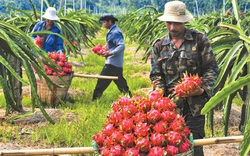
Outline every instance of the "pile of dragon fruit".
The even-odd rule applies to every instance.
[[[107,51],[107,49],[108,51],[107,46],[104,46],[100,44],[97,45],[92,48],[92,50],[93,52],[100,55],[104,53],[103,52]]]
[[[58,67],[59,72],[54,71],[53,69],[46,65],[44,65],[45,70],[47,75],[60,76],[67,76],[71,74],[72,72],[72,64],[66,61],[66,55],[62,53],[63,54],[60,54],[56,52],[49,52],[48,55],[52,61],[56,63],[59,67],[59,69]]]
[[[92,138],[96,143],[98,145],[99,153],[104,156],[144,156],[162,156],[166,155],[169,156],[188,151],[190,149],[191,145],[189,138],[190,130],[186,125],[183,117],[175,112],[176,104],[172,100],[167,97],[163,97],[161,90],[155,90],[150,92],[147,98],[144,98],[139,95],[131,98],[123,97],[120,98],[113,103],[111,112],[107,115],[106,122],[103,126],[102,131],[92,136]]]
[[[198,74],[190,75],[189,75],[186,73],[185,72],[183,79],[182,77],[182,81],[177,84],[174,88],[174,92],[176,93],[177,97],[183,97],[187,96],[187,94],[195,88],[195,84],[199,85],[200,87],[202,84],[201,77],[198,76]]]

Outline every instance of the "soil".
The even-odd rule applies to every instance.
[[[2,150],[10,150],[31,149],[35,149],[54,148],[49,145],[45,145],[41,142],[35,144],[29,141],[30,139],[30,134],[34,128],[45,126],[47,123],[45,119],[39,109],[36,109],[35,113],[27,117],[22,118],[18,119],[12,121],[12,125],[18,125],[20,134],[23,141],[21,142],[14,138],[12,142],[4,143],[0,141],[0,154]],[[204,145],[204,150],[205,156],[239,156],[239,143],[229,143],[225,144]],[[241,135],[240,131],[238,130],[238,126],[240,122],[240,114],[241,110],[237,106],[233,105],[230,117],[229,130],[229,136],[236,136]],[[49,108],[51,109],[46,109],[46,111],[50,116],[53,120],[58,121],[61,115],[66,115],[66,119],[70,120],[74,120],[75,114],[67,112],[57,109],[53,109]],[[217,127],[222,125],[222,115],[221,111],[215,111],[214,119],[214,126]],[[3,121],[7,120],[14,116],[19,114],[14,112],[7,116],[5,116],[5,109],[0,109],[0,124],[3,124]],[[29,95],[29,91],[28,87],[23,87],[23,94]],[[76,93],[76,91],[69,89],[69,96]],[[24,108],[25,111],[31,111],[30,108]]]

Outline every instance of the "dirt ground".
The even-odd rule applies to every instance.
[[[19,128],[19,132],[22,136],[23,140],[25,140],[25,144],[23,141],[22,143],[16,140],[14,140],[11,142],[6,143],[0,142],[0,152],[1,154],[1,150],[9,150],[32,149],[52,148],[54,147],[47,146],[42,143],[38,143],[34,144],[29,141],[30,133],[35,127],[40,126],[44,126],[46,123],[46,121],[38,108],[35,113],[31,116],[19,119],[13,121],[12,124],[17,125],[18,125]],[[205,145],[204,148],[205,156],[239,156],[239,143],[227,143],[229,144],[225,144]],[[236,136],[241,135],[239,129],[238,131],[238,126],[240,122],[240,109],[233,105],[230,117],[229,130],[229,136]],[[66,112],[61,111],[63,110],[53,109],[46,109],[47,112],[55,121],[58,120],[61,115],[65,114],[69,120],[75,119],[74,118],[74,114]],[[215,121],[214,123],[215,127],[222,124],[222,113],[218,111],[215,111]],[[12,113],[12,114],[8,116],[4,116],[5,112],[5,109],[0,109],[0,125],[5,120],[13,116],[17,115],[17,113]],[[28,89],[24,87],[23,93],[25,94],[29,94]],[[76,91],[71,90],[69,90],[69,95],[74,94],[72,93]],[[25,108],[26,111],[29,111],[29,108]]]

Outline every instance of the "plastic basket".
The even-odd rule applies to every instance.
[[[57,76],[48,76],[51,80],[52,81],[57,84],[61,86],[62,87],[58,87],[52,84],[49,84],[51,87],[53,91],[58,97],[58,99],[51,91],[48,86],[48,85],[44,79],[40,80],[41,79],[37,79],[37,93],[40,98],[41,102],[44,104],[54,107],[58,105],[60,101],[59,102],[59,97],[62,101],[63,100],[66,98],[69,87],[71,83],[72,77],[72,75],[68,75],[70,76],[66,76],[60,77],[67,83],[65,83]]]

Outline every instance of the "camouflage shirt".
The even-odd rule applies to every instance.
[[[188,103],[191,112],[193,116],[199,115],[201,110],[205,104],[212,95],[213,87],[217,79],[218,73],[218,66],[214,55],[212,51],[211,45],[206,35],[203,34],[195,30],[186,29],[183,42],[179,48],[177,49],[171,40],[168,34],[162,38],[156,40],[153,44],[153,49],[151,55],[151,66],[150,77],[151,81],[157,80],[160,82],[157,87],[165,90],[165,97],[172,93],[173,86],[180,82],[182,77],[183,77],[184,73],[193,74],[198,74],[202,79],[202,87],[205,91],[203,95],[198,96],[194,96],[186,98],[181,98],[177,101],[177,105],[182,108],[185,103]]]

